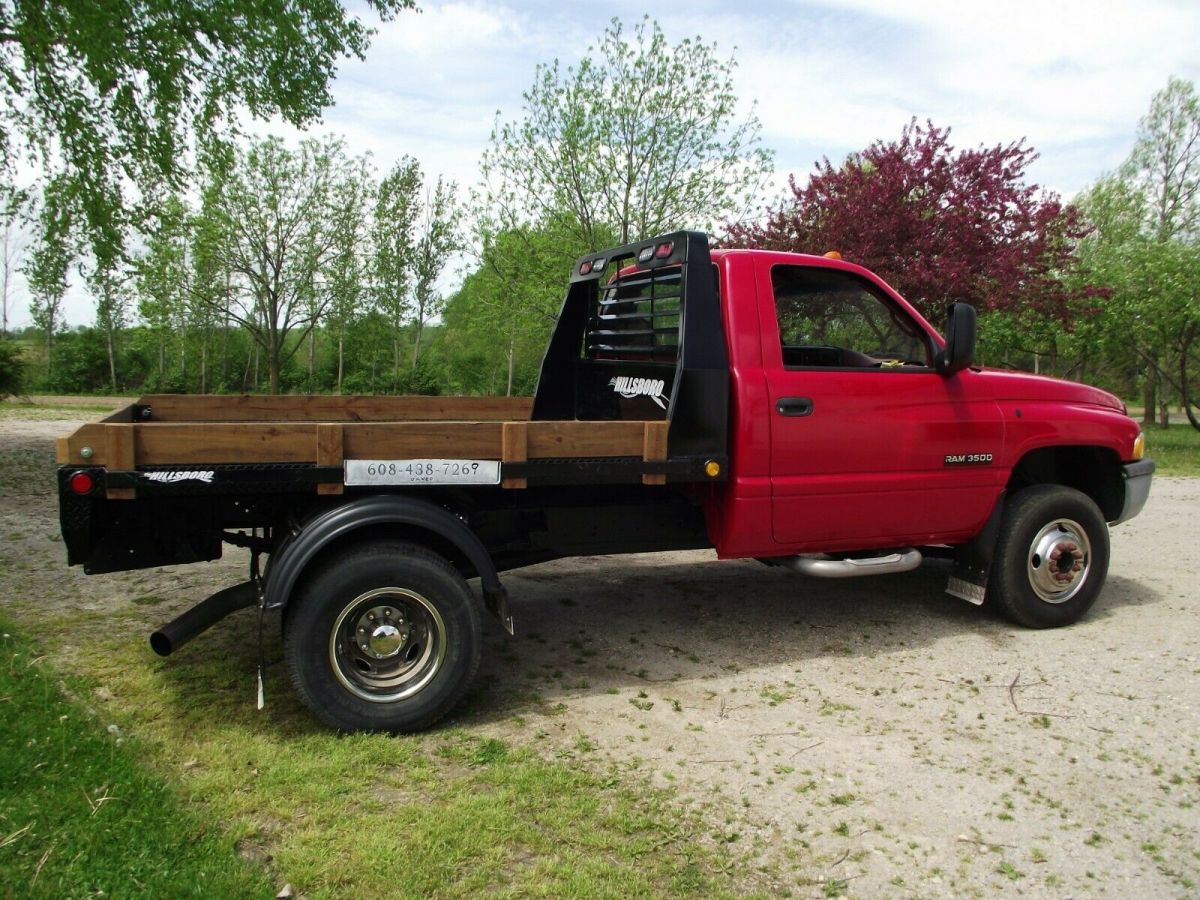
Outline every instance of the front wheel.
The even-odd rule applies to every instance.
[[[1106,521],[1096,504],[1084,493],[1061,485],[1036,485],[1021,490],[1010,499],[1005,510],[988,586],[988,596],[1007,616],[1023,626],[1041,628],[1069,625],[1083,616],[1095,602],[1104,583],[1109,561],[1109,537]]]
[[[480,661],[482,626],[477,602],[460,574],[444,559],[412,543],[376,542],[346,551],[321,564],[303,584],[287,609],[284,652],[291,679],[300,698],[320,720],[336,728],[354,731],[413,732],[430,726],[456,705],[472,681]]]

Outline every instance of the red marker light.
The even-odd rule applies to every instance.
[[[592,263],[589,261],[585,261],[580,264],[579,273],[581,275],[586,275],[590,273],[592,269]]]
[[[673,250],[673,242],[665,242],[660,244],[656,247],[655,254],[656,258],[663,259],[669,257]]]
[[[87,472],[79,471],[70,476],[69,483],[70,490],[78,495],[85,495],[91,493],[95,486],[94,478]]]

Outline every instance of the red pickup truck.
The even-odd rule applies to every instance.
[[[575,266],[533,399],[317,397],[149,397],[58,442],[61,523],[70,561],[96,572],[215,559],[226,542],[251,548],[251,578],[204,601],[152,635],[151,645],[165,655],[239,607],[282,611],[286,661],[295,689],[318,717],[336,728],[404,731],[426,728],[459,702],[481,657],[481,608],[491,610],[513,631],[500,571],[560,557],[710,547],[722,558],[753,558],[817,577],[850,577],[908,570],[932,555],[952,561],[947,591],[1032,627],[1067,625],[1086,613],[1101,592],[1109,561],[1109,527],[1139,513],[1148,496],[1154,464],[1144,457],[1144,439],[1117,397],[1082,384],[974,367],[975,313],[966,303],[950,306],[945,337],[872,272],[838,259],[757,250],[711,249],[701,233],[679,232],[584,256]],[[482,602],[465,579],[479,577]]]

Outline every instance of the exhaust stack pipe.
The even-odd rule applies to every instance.
[[[151,649],[164,658],[233,612],[258,604],[258,591],[255,582],[248,581],[222,590],[204,600],[152,633],[150,637]]]

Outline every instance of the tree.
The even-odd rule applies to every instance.
[[[1190,406],[1189,369],[1192,346],[1200,331],[1200,304],[1196,260],[1200,243],[1200,100],[1192,83],[1172,77],[1165,89],[1154,95],[1149,112],[1140,122],[1134,148],[1119,174],[1122,190],[1136,199],[1124,208],[1127,221],[1124,231],[1098,248],[1100,255],[1128,256],[1130,247],[1141,247],[1141,291],[1125,291],[1124,300],[1143,311],[1158,335],[1142,342],[1137,349],[1144,362],[1143,397],[1146,424],[1153,424],[1156,404],[1165,409],[1165,400],[1158,397],[1174,379],[1163,367],[1178,369],[1177,390],[1192,423],[1200,428]],[[1146,328],[1133,332],[1146,338]]]
[[[1200,429],[1200,419],[1193,410],[1193,349],[1200,332],[1200,183],[1200,101],[1192,84],[1173,77],[1153,99],[1147,116],[1142,119],[1129,158],[1117,173],[1104,177],[1083,194],[1081,205],[1093,230],[1081,246],[1081,256],[1087,273],[1112,290],[1099,335],[1109,356],[1126,370],[1141,374],[1145,425],[1168,424],[1168,402],[1172,393],[1179,398],[1192,424]]]
[[[400,375],[400,344],[402,332],[411,311],[410,284],[415,251],[414,231],[420,212],[419,194],[422,184],[422,176],[418,162],[406,156],[396,164],[380,183],[376,195],[372,232],[375,305],[387,320],[391,328],[393,351],[393,382],[398,382]]]
[[[85,232],[101,270],[123,251],[123,232],[138,204],[127,201],[129,183],[150,197],[164,184],[180,187],[195,145],[229,136],[243,109],[260,120],[277,116],[297,127],[315,121],[331,100],[329,85],[340,58],[363,57],[373,32],[366,22],[333,0],[292,0],[286,3],[205,2],[201,0],[121,0],[109,3],[43,3],[0,0],[0,170],[10,171],[22,153],[36,158],[58,188],[72,228]],[[414,0],[367,0],[367,6],[384,21],[414,6]]]
[[[6,183],[0,190],[0,299],[2,303],[2,315],[0,319],[0,339],[8,336],[10,309],[14,294],[14,278],[27,243],[26,236],[22,231],[21,224],[27,210],[28,194]]]
[[[563,301],[573,259],[563,257],[563,247],[570,246],[575,223],[566,215],[553,217],[538,228],[527,226],[478,235],[479,263],[450,302],[446,311],[448,347],[468,346],[503,366],[504,394],[513,395],[515,385],[529,386],[537,374],[536,368]],[[466,331],[484,335],[487,339],[480,344],[462,333]],[[499,385],[489,381],[487,390],[499,392]]]
[[[735,217],[758,201],[759,192],[771,170],[771,154],[759,146],[760,124],[754,113],[739,121],[732,79],[734,59],[721,60],[715,46],[695,38],[670,46],[657,23],[645,18],[628,37],[621,22],[615,18],[578,67],[561,68],[558,61],[537,68],[533,86],[524,94],[524,117],[495,126],[483,162],[484,183],[479,199],[500,231],[538,225],[552,218],[572,222],[571,255],[601,248],[613,233],[623,243],[681,227],[705,227],[720,217]]]
[[[214,265],[231,274],[229,315],[245,328],[266,357],[271,393],[279,393],[281,371],[319,321],[330,300],[325,274],[350,219],[360,215],[360,208],[347,199],[352,193],[345,189],[346,182],[355,178],[360,167],[347,157],[339,140],[304,140],[296,151],[288,150],[278,138],[268,138],[236,151],[222,170],[212,172],[213,183],[206,188],[218,237],[211,249]]]
[[[137,280],[139,296],[138,311],[141,318],[149,327],[156,338],[157,350],[157,383],[160,388],[165,385],[167,344],[179,337],[185,314],[185,304],[191,288],[189,276],[188,253],[190,211],[179,197],[170,195],[160,204],[152,229],[146,239],[146,250],[137,261]]]
[[[456,186],[453,182],[445,183],[440,176],[435,188],[426,194],[423,210],[420,233],[413,256],[414,287],[413,344],[412,368],[416,369],[420,351],[422,330],[428,319],[438,314],[444,306],[443,300],[436,292],[436,282],[456,244],[456,233],[459,215],[455,200]]]
[[[803,188],[792,174],[789,180],[791,196],[769,212],[764,225],[731,226],[728,239],[731,244],[818,253],[836,249],[847,259],[873,269],[930,317],[938,314],[950,300],[963,299],[984,310],[1028,310],[1057,322],[1060,329],[1077,302],[1090,300],[1098,294],[1091,286],[1070,287],[1063,279],[1076,265],[1072,244],[1085,233],[1076,210],[1025,181],[1026,170],[1037,154],[1023,142],[957,151],[949,143],[949,130],[912,120],[896,142],[878,141],[836,166],[826,157]]]
[[[345,345],[348,329],[366,311],[369,294],[369,259],[365,248],[367,244],[367,211],[372,202],[375,186],[364,169],[359,177],[346,184],[348,211],[334,235],[334,247],[326,272],[329,300],[326,316],[327,327],[336,339],[336,367],[335,382],[338,393],[342,391],[345,374]]]
[[[47,380],[52,380],[54,373],[53,345],[55,335],[63,326],[61,311],[67,287],[68,269],[76,255],[70,241],[70,215],[62,203],[62,196],[57,184],[52,184],[44,194],[39,219],[43,238],[28,257],[23,267],[31,297],[30,310],[34,325],[44,333],[46,342],[46,364]]]
[[[86,277],[89,288],[96,299],[96,325],[104,335],[109,375],[109,385],[114,393],[118,390],[116,334],[125,326],[130,303],[129,288],[129,272],[115,267],[105,269],[97,268],[90,271]]]

